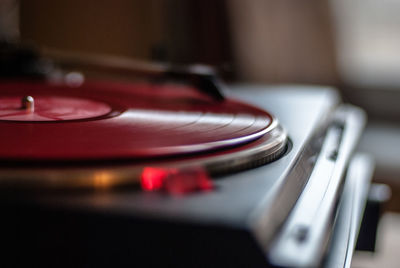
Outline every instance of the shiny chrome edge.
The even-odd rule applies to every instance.
[[[328,268],[341,267],[348,268],[350,267],[352,258],[356,244],[358,234],[362,219],[363,213],[368,196],[368,192],[372,178],[374,167],[374,161],[371,156],[357,153],[352,159],[350,163],[346,179],[333,234],[330,244],[329,251],[322,267]]]
[[[266,196],[250,216],[248,223],[250,229],[251,229],[256,240],[263,249],[267,250],[271,241],[276,234],[276,230],[279,229],[288,216],[295,203],[303,190],[304,185],[306,184],[315,164],[315,159],[321,148],[321,143],[327,129],[332,121],[332,113],[328,116],[323,118],[315,130],[312,136],[309,137],[308,141],[294,160],[292,166],[289,166],[287,172],[282,175],[274,186],[274,194]],[[270,202],[273,198],[274,202]]]
[[[333,127],[328,131],[332,131],[333,135],[328,135],[325,141],[320,154],[317,160],[315,170],[321,164],[321,168],[328,167],[327,172],[313,172],[310,177],[302,193],[296,203],[291,213],[272,243],[268,247],[268,258],[271,263],[278,266],[289,267],[314,267],[319,265],[327,246],[330,235],[331,235],[335,216],[337,212],[337,203],[342,192],[342,188],[345,179],[344,175],[350,161],[352,154],[359,139],[365,123],[365,115],[363,111],[355,107],[347,105],[342,107],[336,112]],[[341,134],[336,130],[343,129]],[[340,138],[339,142],[335,141]]]

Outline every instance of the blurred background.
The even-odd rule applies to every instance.
[[[60,49],[65,51],[98,53],[152,61],[164,61],[178,63],[204,63],[214,65],[227,80],[270,84],[291,83],[331,85],[339,89],[345,101],[360,106],[368,112],[369,122],[359,149],[374,155],[376,162],[375,182],[384,183],[392,188],[392,196],[385,208],[385,213],[380,229],[377,254],[357,253],[353,263],[353,267],[396,267],[396,250],[400,245],[400,185],[400,73],[400,0],[394,0],[308,0],[304,1],[282,0],[251,0],[247,1],[233,0],[150,0],[146,1],[132,0],[95,1],[91,0],[34,0],[0,0],[0,39],[10,41],[20,41],[40,47]]]

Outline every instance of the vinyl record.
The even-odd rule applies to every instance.
[[[134,159],[141,160],[202,153],[229,148],[251,142],[267,134],[276,120],[267,112],[242,102],[230,99],[218,102],[185,85],[144,83],[139,84],[102,82],[87,82],[78,87],[73,87],[35,82],[9,82],[0,84],[0,158],[14,161],[54,161],[124,159]]]

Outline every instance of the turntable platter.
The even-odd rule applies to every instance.
[[[100,82],[85,83],[81,86],[76,88],[63,85],[52,85],[43,83],[21,82],[15,83],[1,83],[0,110],[0,158],[10,160],[36,161],[41,160],[60,160],[64,161],[77,160],[120,159],[126,158],[142,160],[157,157],[176,156],[229,148],[256,140],[269,132],[275,120],[268,112],[238,101],[228,99],[222,102],[217,102],[191,89],[187,86],[149,84],[123,84]],[[27,104],[26,96],[30,96]]]

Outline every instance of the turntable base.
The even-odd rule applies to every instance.
[[[362,129],[364,118],[359,109],[349,106],[340,106],[337,92],[324,88],[246,86],[234,86],[228,98],[237,99],[272,112],[289,134],[291,147],[277,159],[267,164],[254,163],[254,167],[223,174],[204,173],[213,185],[212,189],[192,191],[177,195],[167,191],[144,191],[137,187],[124,187],[110,191],[106,186],[106,191],[29,191],[10,191],[1,195],[0,207],[3,213],[0,234],[7,247],[0,264],[9,261],[15,266],[64,267],[76,266],[85,267],[124,267],[128,266],[157,267],[265,267],[272,266],[285,267],[286,260],[301,259],[303,267],[319,266],[322,256],[329,248],[327,244],[334,228],[333,221],[337,214],[337,204],[342,192],[345,172]],[[264,143],[274,131],[248,143],[210,152],[184,155],[186,171],[192,172],[199,162],[211,171],[216,159],[224,159],[226,151],[231,156]],[[106,182],[112,172],[125,175],[136,162],[132,160],[118,162],[92,162],[92,166],[80,166],[89,173],[80,173],[85,183],[92,168],[98,172],[99,181]],[[71,178],[78,178],[68,174],[69,167],[56,162],[39,171]],[[180,155],[165,162],[163,157],[142,168],[162,168],[180,167]],[[297,227],[296,223],[305,223],[306,239],[299,239],[291,226]],[[287,254],[287,250],[279,251],[280,246],[286,243],[297,246],[298,250],[290,251],[290,258],[279,259]],[[278,249],[278,254],[271,256],[272,249]],[[75,124],[79,121],[72,121],[65,124]],[[27,179],[30,170],[25,168]],[[19,170],[15,165],[12,174]],[[39,121],[32,124],[47,124]],[[35,177],[35,173],[31,173],[30,178]]]

